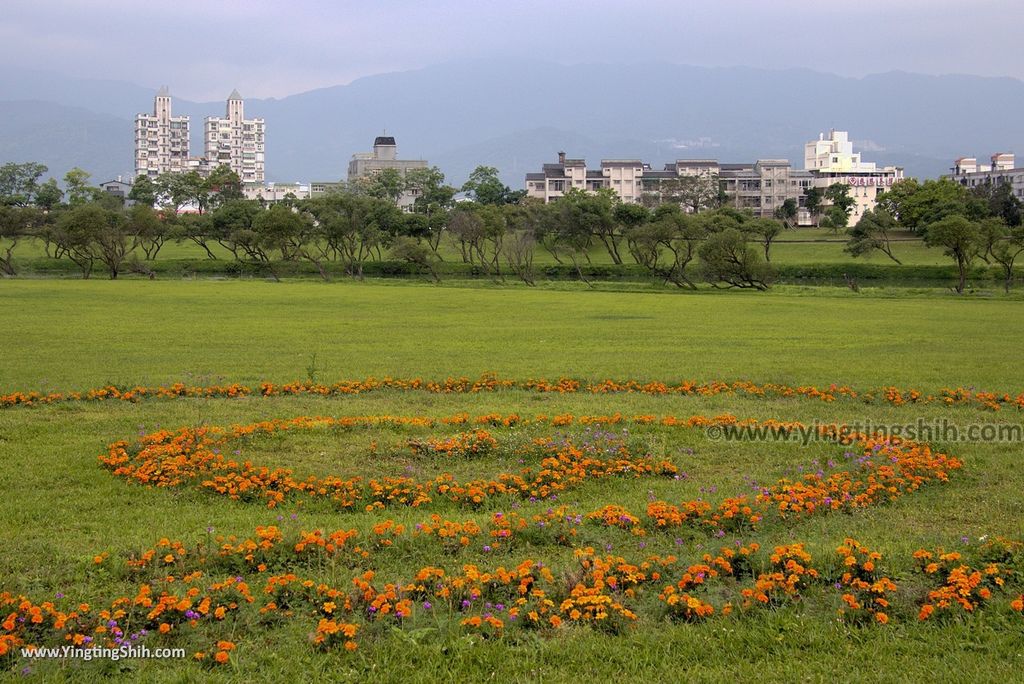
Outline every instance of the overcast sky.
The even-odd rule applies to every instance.
[[[571,64],[584,63],[663,61],[710,66],[800,67],[853,76],[899,69],[932,74],[957,73],[1024,78],[1024,42],[1020,37],[1024,0],[585,0],[359,0],[161,0],[0,0],[0,61],[7,69],[21,67],[54,70],[70,75],[128,80],[151,88],[166,83],[177,97],[199,100],[221,100],[236,86],[246,97],[279,97],[319,87],[346,83],[363,76],[473,58],[516,58],[519,68],[496,78],[528,77],[530,58]]]

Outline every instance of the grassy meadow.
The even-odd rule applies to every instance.
[[[0,391],[70,391],[105,385],[225,384],[385,377],[440,379],[493,372],[503,377],[776,382],[795,386],[845,384],[864,391],[893,385],[935,394],[946,386],[1020,394],[1024,373],[1018,361],[1024,317],[1018,298],[959,298],[934,292],[868,293],[782,287],[765,294],[432,286],[407,282],[325,284],[310,282],[0,280]],[[849,535],[883,554],[883,564],[900,588],[889,625],[849,625],[836,619],[841,593],[825,582],[781,607],[719,614],[697,625],[667,620],[655,586],[632,601],[639,618],[619,634],[571,624],[552,631],[509,628],[501,638],[485,638],[460,625],[461,613],[418,605],[409,626],[361,622],[358,650],[321,653],[309,643],[317,619],[228,618],[208,632],[238,644],[227,664],[214,666],[190,660],[56,661],[0,660],[6,674],[16,679],[99,681],[104,677],[151,681],[575,681],[582,673],[615,681],[1012,681],[1024,666],[1024,619],[1001,593],[977,615],[919,622],[916,603],[928,590],[911,557],[915,549],[940,546],[969,555],[988,537],[1024,538],[1021,443],[937,443],[965,463],[947,482],[859,512],[766,523],[724,536],[653,530],[644,536],[583,522],[573,545],[640,561],[650,555],[678,555],[684,567],[724,545],[805,543],[821,573],[833,578],[842,570],[834,549]],[[115,476],[96,462],[109,443],[187,426],[244,424],[298,416],[604,415],[706,416],[886,424],[945,419],[955,424],[1024,424],[1020,412],[935,403],[902,406],[848,399],[652,396],[641,394],[541,394],[520,390],[448,395],[388,390],[337,398],[293,397],[76,402],[0,410],[0,591],[107,606],[115,596],[133,596],[140,577],[123,570],[124,559],[167,537],[194,547],[225,535],[251,536],[258,525],[277,525],[286,531],[356,529],[363,541],[386,518],[411,528],[432,514],[485,526],[495,513],[541,514],[559,505],[581,515],[615,503],[641,517],[649,501],[719,500],[842,457],[839,445],[716,441],[702,429],[609,425],[633,450],[668,459],[684,478],[620,477],[587,481],[552,500],[515,501],[494,497],[475,510],[443,502],[428,507],[349,511],[297,498],[271,510],[260,502],[233,501],[193,486],[147,488]],[[305,476],[358,475],[489,477],[521,467],[524,447],[534,438],[594,439],[584,425],[489,427],[501,448],[478,459],[433,460],[409,451],[408,441],[455,435],[460,426],[321,429],[246,439],[237,445],[243,458]],[[572,549],[538,539],[487,551],[486,533],[455,553],[443,553],[435,542],[410,540],[374,552],[369,562],[382,582],[407,581],[423,565],[513,567],[525,559],[542,560],[567,582],[575,565]],[[347,589],[360,567],[331,563],[301,570],[317,580]],[[199,650],[207,643],[184,627],[161,642]],[[247,570],[256,597],[265,581]]]

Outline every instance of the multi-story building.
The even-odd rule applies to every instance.
[[[204,124],[204,147],[208,168],[211,170],[221,165],[226,165],[237,174],[244,184],[249,185],[264,183],[265,159],[265,123],[263,118],[246,119],[244,115],[244,101],[236,89],[228,97],[225,117],[206,117]]]
[[[761,160],[752,164],[722,164],[714,160],[680,160],[664,165],[663,170],[655,170],[640,160],[602,160],[600,170],[588,170],[583,159],[567,159],[564,152],[560,152],[558,163],[544,164],[541,172],[526,174],[527,196],[549,202],[562,196],[569,187],[592,192],[602,188],[611,188],[622,201],[627,203],[656,202],[669,195],[677,195],[685,182],[703,184],[702,188],[687,193],[701,206],[708,206],[717,201],[720,188],[735,207],[749,210],[757,216],[770,217],[789,198],[795,199],[801,208],[803,193],[813,180],[811,174],[793,170],[787,160]],[[801,215],[803,223],[809,222],[809,216]]]
[[[813,219],[805,207],[805,194],[810,187],[826,188],[835,183],[846,184],[855,203],[850,219],[853,224],[869,209],[875,206],[877,195],[903,177],[903,169],[895,166],[878,167],[875,163],[863,162],[853,148],[846,132],[832,130],[827,140],[823,134],[805,146],[804,170],[794,169],[786,159],[765,159],[743,164],[720,163],[716,160],[678,160],[657,171],[639,160],[602,160],[600,170],[588,170],[583,159],[567,159],[564,152],[560,152],[557,163],[544,164],[541,172],[526,174],[527,196],[549,202],[562,196],[569,187],[593,192],[600,188],[611,188],[623,202],[634,203],[650,200],[656,202],[669,195],[677,195],[682,187],[690,187],[685,193],[699,208],[713,204],[722,196],[731,205],[760,217],[772,218],[788,199],[795,200],[798,208],[797,223],[808,226]]]
[[[352,156],[348,168],[348,183],[357,183],[387,169],[397,170],[404,178],[407,172],[414,169],[424,169],[428,167],[427,160],[398,160],[396,139],[391,136],[379,136],[374,139],[373,152],[357,153]],[[415,188],[407,188],[399,198],[397,204],[404,211],[412,211],[415,200],[421,192]],[[318,188],[334,186],[334,183],[316,181],[311,185],[316,195]]]
[[[188,171],[189,157],[189,116],[172,116],[171,96],[165,85],[157,93],[152,114],[140,113],[135,116],[135,174],[155,177],[163,173],[179,173]]]
[[[877,196],[904,177],[903,168],[894,166],[879,167],[873,162],[862,162],[860,153],[855,153],[847,132],[832,129],[827,139],[822,133],[817,141],[808,142],[805,146],[804,168],[815,176],[814,187],[825,188],[836,183],[849,186],[849,194],[855,201],[848,224],[856,224],[864,213],[876,205]]]
[[[978,164],[977,159],[973,157],[962,157],[955,160],[952,170],[952,179],[968,188],[972,188],[990,183],[997,186],[1006,183],[1010,184],[1014,196],[1024,202],[1024,167],[1018,167],[1015,162],[1015,154],[1008,152],[1002,152],[991,156],[989,165]]]

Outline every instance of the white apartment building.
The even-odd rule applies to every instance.
[[[207,163],[210,170],[221,165],[226,165],[239,176],[244,184],[262,184],[264,180],[265,150],[265,123],[263,118],[246,119],[244,115],[244,101],[236,89],[228,97],[225,117],[206,117],[204,125],[204,146]]]
[[[952,179],[966,187],[971,188],[990,183],[998,185],[1008,182],[1011,186],[1013,195],[1024,202],[1024,167],[1018,167],[1015,162],[1015,155],[1009,151],[991,155],[989,165],[979,164],[975,157],[962,157],[955,160],[952,170]]]
[[[189,170],[189,146],[190,136],[188,116],[173,116],[168,88],[164,86],[158,92],[154,101],[153,114],[140,113],[135,116],[135,175],[157,176],[163,173],[181,173]]]
[[[846,131],[837,131],[833,129],[827,138],[821,133],[818,140],[805,144],[804,169],[815,175],[814,186],[824,189],[837,182],[849,186],[849,194],[856,201],[848,225],[855,225],[864,214],[876,205],[877,196],[904,177],[903,168],[894,166],[879,167],[873,162],[862,162],[860,153],[855,151]]]

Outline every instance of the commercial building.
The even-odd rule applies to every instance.
[[[225,117],[206,117],[204,124],[204,143],[205,157],[210,170],[221,165],[226,165],[239,176],[244,184],[260,184],[264,183],[265,159],[265,122],[263,118],[246,119],[244,115],[244,101],[237,90],[233,90],[227,101]]]
[[[135,175],[145,175],[154,177],[163,173],[181,173],[188,171],[189,145],[189,116],[172,116],[171,96],[165,85],[157,93],[152,114],[140,113],[135,116]]]
[[[966,187],[971,188],[990,183],[997,186],[1006,183],[1010,184],[1014,196],[1024,201],[1024,167],[1018,167],[1015,162],[1015,155],[1010,152],[995,153],[990,158],[990,165],[979,164],[975,157],[962,157],[955,160],[952,170],[952,179]]]

